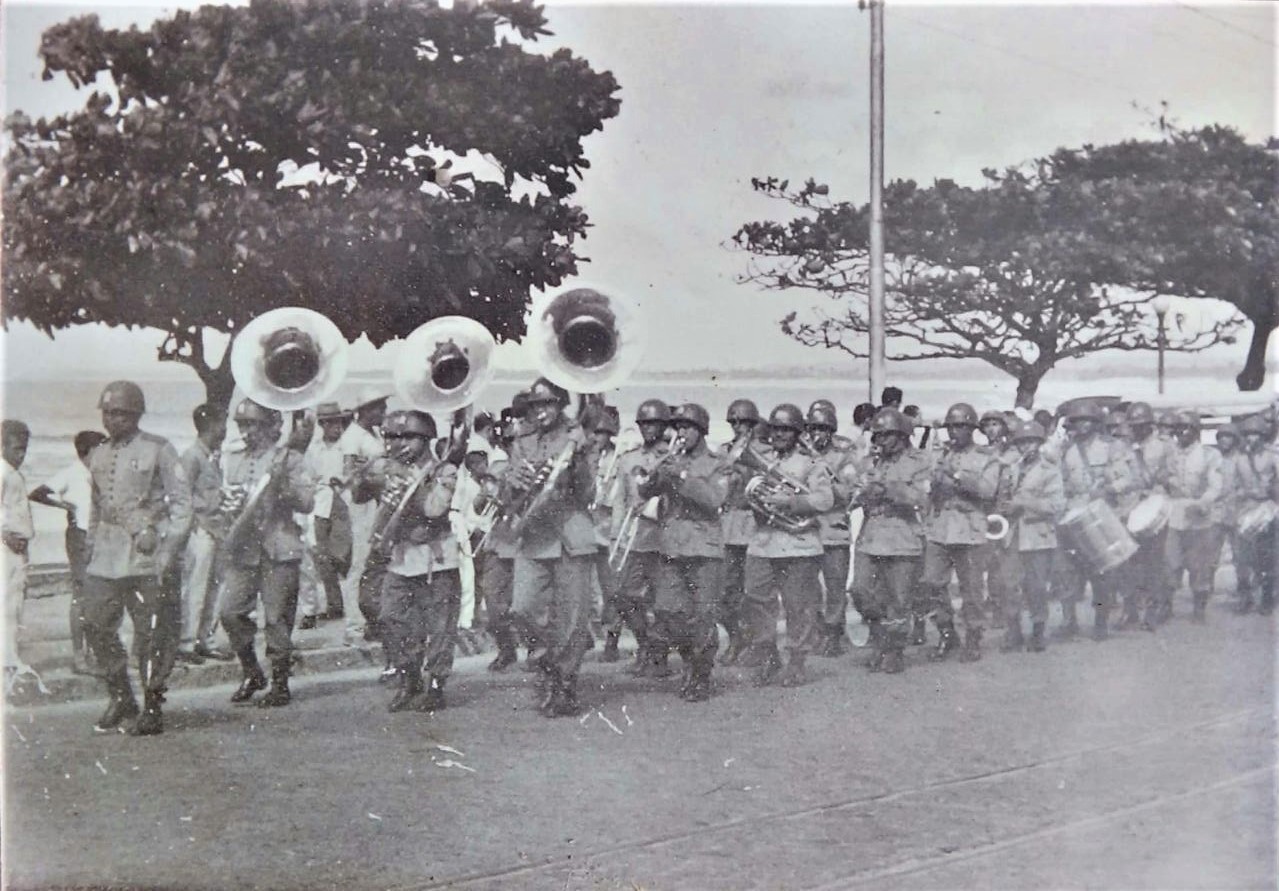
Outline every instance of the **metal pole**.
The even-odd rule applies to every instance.
[[[1166,334],[1165,313],[1158,313],[1158,326],[1157,349],[1158,354],[1157,381],[1158,394],[1163,395],[1165,391],[1165,364]]]
[[[870,0],[871,32],[870,86],[870,203],[869,236],[870,259],[869,300],[869,401],[876,404],[885,384],[886,370],[885,335],[885,297],[883,207],[884,157],[884,69],[883,0]]]

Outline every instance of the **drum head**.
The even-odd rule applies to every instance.
[[[1160,531],[1167,522],[1170,514],[1170,504],[1168,498],[1164,495],[1155,493],[1142,500],[1132,511],[1127,522],[1128,531],[1133,535],[1140,537],[1152,535]]]

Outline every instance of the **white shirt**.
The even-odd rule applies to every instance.
[[[92,477],[88,468],[81,460],[76,460],[59,471],[44,484],[56,497],[73,505],[75,509],[75,526],[87,532],[92,500]]]
[[[308,447],[303,458],[303,466],[316,482],[315,505],[311,515],[318,518],[330,518],[333,504],[334,490],[329,483],[332,478],[342,479],[344,475],[343,460],[344,456],[341,439],[332,443],[325,442],[322,438],[316,438]]]
[[[352,456],[366,460],[370,460],[383,456],[385,452],[384,444],[380,434],[368,430],[357,423],[351,423],[344,432],[338,442],[339,447],[343,456]],[[361,504],[350,504],[350,512],[355,535],[363,535],[375,517],[377,506],[375,500]]]
[[[3,531],[15,534],[29,540],[34,536],[34,530],[25,478],[21,472],[4,459],[0,464],[0,493],[3,512]]]

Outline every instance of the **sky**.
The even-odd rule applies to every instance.
[[[869,15],[849,4],[547,5],[552,37],[538,42],[544,53],[565,45],[600,69],[612,71],[621,85],[621,113],[585,142],[591,165],[576,194],[595,226],[583,246],[583,276],[638,304],[653,334],[645,365],[656,370],[709,369],[748,372],[774,367],[849,368],[843,354],[800,347],[778,331],[778,318],[814,303],[808,295],[765,293],[735,282],[747,259],[724,246],[738,226],[751,219],[790,219],[789,208],[752,193],[750,177],[773,175],[799,182],[810,176],[830,184],[832,197],[864,202],[868,194]],[[929,182],[941,177],[977,185],[982,168],[1017,164],[1057,148],[1155,136],[1152,121],[1163,101],[1181,127],[1226,123],[1256,141],[1275,134],[1276,8],[1273,4],[1013,5],[924,5],[890,0],[886,7],[886,176]],[[4,110],[48,115],[82,105],[88,91],[75,92],[63,79],[42,83],[36,51],[42,29],[72,16],[96,10],[106,26],[144,25],[176,8],[4,2]],[[89,328],[60,333],[54,342],[25,325],[14,325],[3,339],[9,377],[154,374],[159,334]],[[364,343],[351,356],[355,369],[389,368],[394,345],[378,354]],[[499,350],[499,367],[528,368],[530,358],[516,345]],[[1213,354],[1242,365],[1245,343]]]

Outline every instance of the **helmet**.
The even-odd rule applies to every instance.
[[[988,410],[981,415],[980,420],[980,424],[984,425],[987,421],[992,421],[1002,423],[1006,428],[1009,426],[1008,419],[1004,412],[996,410]]]
[[[746,399],[737,399],[728,406],[726,421],[730,422],[741,421],[759,422],[760,418],[758,408],[753,401]]]
[[[1266,418],[1263,414],[1255,414],[1246,418],[1238,424],[1238,429],[1245,434],[1254,434],[1269,435],[1269,424]]]
[[[770,414],[768,421],[770,427],[788,428],[800,432],[804,427],[804,416],[800,409],[793,404],[785,403],[775,407]]]
[[[236,407],[233,420],[237,423],[242,422],[259,422],[268,423],[280,420],[280,415],[278,411],[265,407],[245,397]]]
[[[1152,425],[1156,422],[1153,410],[1149,404],[1144,402],[1134,402],[1128,407],[1126,419],[1129,424],[1134,426],[1141,425]]]
[[[1037,422],[1033,421],[1024,422],[1017,426],[1013,432],[1012,436],[1013,442],[1029,440],[1036,440],[1040,442],[1046,441],[1047,435],[1044,427]]]
[[[978,426],[978,416],[975,409],[967,403],[957,403],[949,407],[942,426],[963,425],[974,427]]]
[[[433,418],[427,413],[417,410],[398,410],[388,413],[382,425],[383,437],[411,436],[415,435],[425,438],[434,438],[437,432],[436,425]]]
[[[648,422],[655,422],[668,423],[671,419],[671,410],[666,403],[658,399],[648,399],[641,403],[637,409],[635,423]]]
[[[1078,400],[1063,404],[1059,410],[1062,416],[1068,420],[1090,420],[1099,422],[1104,418],[1100,407],[1096,403],[1086,400]]]
[[[671,412],[669,421],[673,424],[683,422],[697,426],[704,436],[709,432],[709,414],[703,406],[695,403],[686,403],[675,407]]]
[[[821,408],[831,412],[833,414],[837,414],[837,410],[835,405],[831,400],[825,399],[818,399],[813,401],[809,407],[810,414],[815,409]]]
[[[835,432],[838,428],[836,413],[833,407],[823,400],[813,404],[808,413],[806,422],[809,427],[823,427]]]
[[[98,404],[100,410],[110,410],[130,412],[140,414],[145,413],[145,402],[142,390],[138,385],[130,381],[120,380],[109,383],[102,392]]]
[[[876,414],[872,420],[870,428],[872,435],[883,432],[891,432],[900,434],[908,438],[913,433],[913,423],[903,413],[891,408],[881,408]]]
[[[619,413],[616,407],[612,406],[605,406],[601,411],[596,414],[593,431],[598,432],[605,432],[616,435],[620,432],[620,422]]]
[[[1158,426],[1167,428],[1173,426],[1177,423],[1176,417],[1177,413],[1175,410],[1166,410],[1160,413],[1157,422]]]
[[[1228,423],[1218,429],[1216,435],[1218,442],[1224,437],[1230,437],[1237,440],[1241,437],[1241,432],[1238,424]]]
[[[565,390],[544,377],[539,377],[526,392],[526,404],[530,405],[551,402],[555,403],[562,407],[567,406],[569,402],[568,394]]]
[[[1194,430],[1200,430],[1200,417],[1197,411],[1189,409],[1183,409],[1175,412],[1172,419],[1170,419],[1170,425],[1176,427],[1188,427]]]

